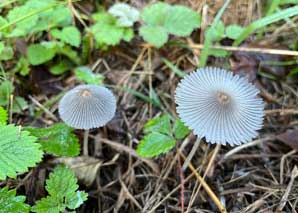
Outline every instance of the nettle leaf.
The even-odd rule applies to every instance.
[[[7,190],[9,189],[5,187],[5,188],[0,189],[0,211],[4,213],[29,213],[30,209],[30,207],[29,205],[24,203],[26,199],[26,197],[24,196],[16,196],[16,190]]]
[[[6,124],[8,119],[8,114],[6,110],[2,107],[0,105],[0,126],[2,124]]]
[[[0,125],[0,133],[1,131],[0,138],[0,180],[4,180],[7,176],[13,178],[17,177],[17,172],[27,172],[29,167],[34,167],[37,163],[41,161],[43,153],[40,149],[40,144],[35,143],[37,138],[30,135],[28,131],[22,131],[17,127],[13,125]]]
[[[165,19],[165,23],[164,25],[168,32],[168,33],[179,36],[187,36],[191,34],[191,33],[194,29],[199,27],[201,22],[201,18],[199,14],[187,7],[178,5],[176,6],[172,6],[168,13]]]
[[[235,39],[239,37],[242,33],[244,30],[245,29],[238,25],[230,25],[226,27],[226,36],[231,39]]]
[[[72,26],[67,26],[69,27],[64,27],[62,30],[54,29],[51,31],[51,35],[56,38],[75,47],[79,47],[81,42],[81,35],[79,31],[76,27]]]
[[[173,128],[175,138],[180,140],[181,139],[185,138],[191,131],[188,129],[180,119],[177,119],[174,125],[174,130]]]
[[[42,64],[50,60],[54,57],[56,53],[56,49],[55,46],[46,45],[46,43],[42,43],[38,44],[33,44],[29,46],[27,51],[28,55],[29,62],[33,65],[37,65]]]
[[[175,146],[175,140],[171,137],[168,136],[161,133],[156,132],[152,132],[144,137],[140,142],[140,143],[137,148],[137,152],[140,156],[145,157],[153,157],[158,155],[162,153],[165,153],[171,149]]]
[[[117,25],[123,27],[131,27],[137,21],[138,21],[140,13],[139,12],[137,9],[125,3],[117,3],[113,5],[108,11],[110,14],[117,18]]]
[[[158,48],[163,46],[168,40],[168,34],[166,30],[162,27],[156,26],[142,26],[140,29],[140,34],[144,39],[146,41]]]
[[[166,134],[171,135],[171,129],[170,116],[167,114],[164,115],[160,117],[155,118],[150,121],[146,123],[144,130],[144,132],[148,133],[149,132],[157,132]]]
[[[196,28],[200,26],[201,18],[199,14],[187,7],[179,5],[175,6],[172,6],[166,3],[160,2],[145,7],[141,14],[141,17],[145,24],[145,25],[141,27],[140,33],[144,39],[146,41],[152,44],[157,47],[160,47],[167,42],[168,38],[168,34],[171,34],[179,36],[186,36],[190,35],[192,31]]]
[[[34,136],[38,138],[38,142],[42,145],[43,150],[47,152],[48,153],[58,156],[69,156],[69,157],[78,155],[80,151],[80,146],[78,142],[79,141],[77,137],[73,134],[73,128],[69,127],[65,124],[61,123],[57,123],[59,124],[54,124],[53,126],[46,128],[38,128],[26,127],[25,129],[31,133]]]
[[[99,85],[97,84],[102,84],[102,82],[104,78],[104,76],[100,74],[96,74],[92,72],[92,71],[89,67],[85,66],[80,66],[82,67],[77,67],[74,71],[77,79],[82,81],[88,84],[94,84]]]
[[[54,169],[49,178],[46,182],[46,189],[49,194],[47,197],[40,200],[36,202],[36,205],[32,207],[31,211],[39,213],[54,213],[65,212],[66,208],[74,210],[80,206],[87,198],[87,194],[82,191],[77,191],[78,187],[77,180],[75,177],[73,172],[68,168],[64,166],[59,166]]]

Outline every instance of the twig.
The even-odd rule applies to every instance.
[[[184,169],[183,171],[181,164],[181,160],[179,156],[178,157],[178,166],[180,178],[181,186],[181,213],[184,213],[184,177],[183,173]],[[178,147],[177,150],[179,149]]]
[[[265,110],[265,114],[267,115],[278,114],[282,116],[283,115],[289,115],[298,114],[298,110],[296,109],[273,109],[271,110]]]
[[[40,103],[34,98],[30,95],[29,96],[30,100],[37,106],[40,108],[47,114],[55,121],[57,122],[58,120],[56,116],[44,106]]]
[[[297,151],[295,150],[293,150],[285,154],[281,157],[280,168],[280,183],[282,186],[283,182],[283,177],[284,169],[284,165],[286,158],[287,158],[292,155],[296,153]]]
[[[193,172],[198,181],[200,182],[207,193],[213,201],[220,211],[222,213],[226,213],[227,211],[223,205],[222,205],[220,201],[212,190],[202,177],[199,175],[194,167],[190,162],[188,165],[189,169]],[[181,157],[185,160],[187,158],[178,150],[178,151]]]
[[[191,161],[199,146],[201,141],[201,139],[197,139],[194,144],[192,148],[190,153],[188,155],[186,159],[183,164],[182,169],[184,172],[188,166],[188,165]]]

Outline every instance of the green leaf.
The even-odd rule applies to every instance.
[[[13,56],[14,52],[13,54],[13,49],[11,47],[7,46],[5,46],[4,42],[0,42],[0,60],[10,60]]]
[[[24,110],[28,108],[28,103],[23,97],[17,96],[16,96],[13,102],[13,112],[16,113],[20,113]]]
[[[205,31],[206,35],[204,36],[209,37],[207,38],[212,40],[210,41],[217,41],[221,40],[224,36],[224,33],[225,27],[222,21],[219,21],[217,24],[212,27],[210,27]]]
[[[6,124],[8,119],[8,114],[6,110],[2,107],[0,105],[0,126],[2,124]]]
[[[110,14],[117,18],[117,25],[123,27],[131,27],[139,18],[139,11],[135,8],[125,3],[117,3],[113,5],[108,11]]]
[[[177,119],[174,125],[174,134],[176,139],[180,139],[179,140],[184,138],[191,132],[184,124],[180,119]]]
[[[9,103],[9,99],[11,94],[13,93],[14,89],[13,85],[9,80],[5,80],[1,82],[0,87],[0,105],[5,106],[7,106]]]
[[[168,36],[167,32],[164,28],[160,27],[150,26],[142,26],[140,29],[140,34],[144,39],[144,40],[158,48],[163,46],[168,40]]]
[[[43,213],[55,213],[64,212],[68,208],[73,210],[79,207],[87,198],[87,194],[81,191],[77,191],[78,187],[77,180],[74,175],[74,174],[71,170],[64,166],[59,166],[54,169],[49,178],[46,182],[46,189],[50,195],[36,202],[36,205],[32,207],[32,212]]]
[[[164,27],[167,29],[168,33],[170,33],[179,36],[187,36],[191,34],[191,33],[194,29],[199,27],[201,22],[201,18],[199,14],[187,7],[178,5],[176,6],[172,6],[166,16],[165,21]]]
[[[172,138],[168,136],[157,132],[153,132],[145,136],[140,142],[140,143],[137,148],[137,152],[140,156],[145,157],[153,157],[158,155],[162,153],[165,153],[175,146],[175,140]]]
[[[28,59],[23,56],[21,56],[21,57],[18,61],[17,65],[16,66],[16,71],[17,71],[23,76],[27,76],[29,74],[30,70],[30,64],[28,60]]]
[[[148,25],[151,26],[164,26],[165,20],[165,19],[167,16],[167,14],[171,8],[171,7],[169,4],[161,2],[157,2],[157,3],[146,6],[142,12],[141,15],[142,20]]]
[[[68,62],[64,60],[62,61],[60,61],[56,64],[50,67],[50,72],[55,75],[60,75],[64,73],[69,70],[70,70],[71,66],[70,68],[70,63],[66,63]]]
[[[167,114],[164,115],[160,117],[155,118],[150,121],[146,123],[144,130],[144,132],[148,133],[149,132],[157,132],[166,134],[171,135],[171,129],[170,116]]]
[[[7,177],[15,178],[17,176],[17,172],[27,172],[29,167],[33,167],[37,163],[41,161],[43,153],[40,149],[40,144],[36,143],[36,137],[30,135],[28,131],[18,131],[21,130],[13,125],[0,125],[0,133],[1,131],[0,138],[0,179],[3,180]]]
[[[133,35],[133,32],[131,28],[123,27],[117,25],[117,19],[110,14],[109,14],[105,12],[101,12],[92,16],[96,21],[96,23],[90,27],[90,31],[93,35],[98,45],[101,46],[104,44],[107,45],[114,45],[112,46],[119,44],[122,39],[127,41],[131,39]]]
[[[78,67],[74,70],[77,79],[84,82],[88,84],[94,84],[99,85],[97,84],[102,84],[102,82],[104,78],[105,77],[100,74],[97,74],[93,73],[91,69],[89,67],[85,66],[80,66],[82,67]]]
[[[8,190],[8,188],[6,187],[1,189],[0,190],[0,211],[4,213],[29,213],[30,209],[30,207],[29,205],[24,203],[26,199],[26,197],[24,196],[16,196],[16,190]]]
[[[245,29],[238,25],[230,25],[226,27],[226,36],[231,39],[235,39],[239,37],[242,33],[244,30]]]
[[[46,128],[34,128],[30,127],[24,128],[28,131],[34,136],[38,138],[38,142],[41,144],[43,149],[48,153],[53,154],[57,156],[76,156],[78,155],[80,151],[80,147],[78,142],[78,138],[73,134],[73,129],[62,123],[57,123],[59,124],[54,124],[53,126]]]
[[[40,43],[42,44],[33,44],[28,47],[28,56],[29,62],[33,65],[37,65],[42,64],[50,60],[55,56],[56,52],[56,51],[55,47],[44,44]]]
[[[81,35],[79,31],[76,27],[72,26],[67,26],[69,27],[65,27],[61,30],[55,29],[51,31],[51,35],[56,38],[75,47],[79,47],[81,42]]]

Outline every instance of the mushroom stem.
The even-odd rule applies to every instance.
[[[183,164],[182,169],[184,171],[186,170],[193,157],[199,146],[201,141],[201,138],[198,138],[195,142],[192,148],[190,153],[188,155]]]
[[[84,135],[83,148],[83,155],[88,156],[88,141],[89,133],[89,129],[87,129],[84,131]]]

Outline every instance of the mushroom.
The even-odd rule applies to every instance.
[[[257,130],[261,129],[263,124],[264,110],[264,104],[261,98],[258,97],[259,90],[245,78],[239,76],[220,68],[210,67],[200,69],[191,73],[181,80],[176,90],[175,99],[177,106],[177,111],[182,121],[200,138],[205,137],[207,142],[226,145],[229,144],[232,146],[248,142],[258,135]]]
[[[94,85],[81,85],[72,89],[65,94],[62,98],[59,103],[58,109],[61,119],[68,125],[74,128],[79,129],[85,129],[84,138],[84,147],[83,151],[84,155],[88,155],[88,139],[89,129],[101,127],[107,123],[114,117],[116,109],[116,100],[112,92],[108,89],[102,86]]]

